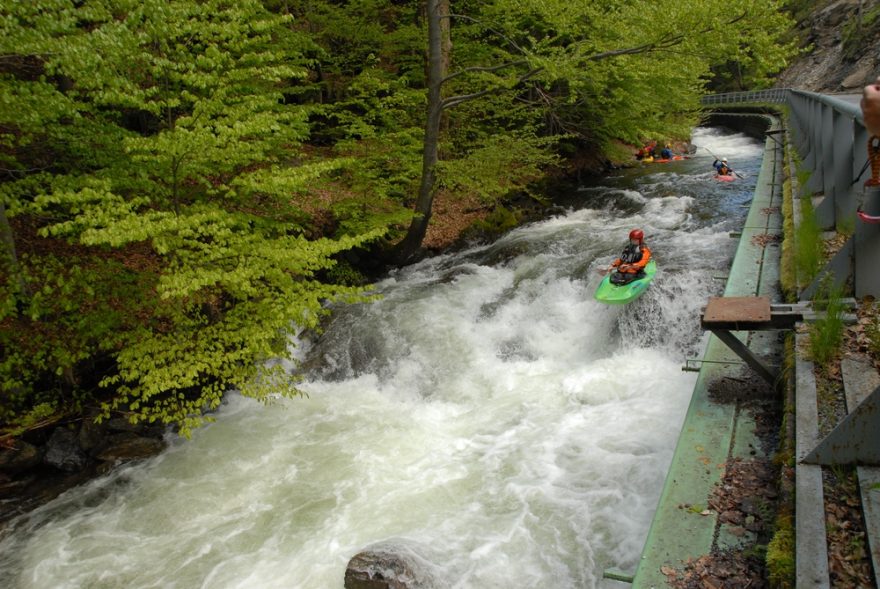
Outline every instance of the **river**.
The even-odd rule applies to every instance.
[[[0,586],[8,588],[341,588],[347,561],[364,547],[382,541],[412,555],[437,587],[484,589],[622,587],[601,577],[605,567],[635,570],[693,388],[696,375],[681,370],[686,358],[699,355],[705,340],[699,328],[699,311],[709,296],[720,295],[737,242],[728,234],[742,227],[763,151],[758,141],[727,131],[699,128],[691,141],[700,147],[692,159],[621,170],[566,195],[564,213],[516,229],[494,243],[428,259],[391,275],[375,286],[382,300],[343,309],[317,341],[300,341],[296,351],[313,367],[302,387],[308,397],[280,400],[268,406],[231,394],[214,422],[152,459],[124,467],[68,492],[10,525],[0,540]],[[592,300],[601,268],[615,257],[633,227],[642,227],[658,262],[658,276],[644,296],[626,307],[606,307]],[[731,184],[714,181],[710,153],[725,155],[745,178]]]

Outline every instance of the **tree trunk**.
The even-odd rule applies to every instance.
[[[441,20],[447,15],[440,12],[443,0],[427,0],[428,42],[428,91],[427,112],[423,148],[423,164],[421,182],[415,208],[415,216],[404,239],[396,246],[393,258],[398,263],[405,263],[411,259],[419,249],[425,236],[431,215],[435,188],[435,166],[438,160],[438,148],[442,110],[441,84],[443,79],[443,60]]]
[[[452,50],[451,25],[451,19],[448,17],[450,13],[450,0],[440,0],[438,5],[440,21],[441,47],[441,70],[440,75],[442,80],[447,76],[451,68]]]

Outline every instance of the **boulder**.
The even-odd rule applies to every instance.
[[[161,452],[167,446],[163,440],[151,437],[144,437],[130,434],[119,434],[108,436],[102,449],[95,455],[99,460],[112,463],[118,463],[151,457]]]
[[[72,473],[80,470],[85,467],[89,460],[87,455],[81,449],[75,432],[65,427],[56,427],[46,445],[46,450],[43,462],[62,471]]]
[[[11,474],[18,474],[38,466],[42,462],[43,456],[41,449],[33,445],[21,440],[15,440],[13,446],[0,448],[0,472]]]
[[[383,543],[366,548],[350,559],[345,573],[344,589],[428,589],[434,586],[429,574],[422,565],[423,559],[408,546],[388,544]]]
[[[106,422],[99,423],[95,423],[93,415],[84,416],[78,435],[78,441],[81,449],[87,452],[91,452],[103,444],[107,433],[107,429]]]

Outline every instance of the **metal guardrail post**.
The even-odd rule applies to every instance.
[[[825,230],[833,230],[836,225],[836,207],[832,182],[833,148],[832,142],[833,128],[833,110],[828,106],[822,103],[816,102],[817,112],[819,124],[815,125],[814,138],[816,145],[815,153],[816,157],[813,173],[807,184],[807,189],[815,193],[820,193],[825,197],[815,210],[816,220],[820,227]]]
[[[824,150],[823,133],[824,105],[816,101],[810,101],[809,106],[809,116],[808,121],[812,122],[809,128],[809,150],[808,155],[804,160],[805,167],[813,171],[805,186],[811,193],[824,192],[823,168],[822,163],[825,155]],[[820,226],[827,227],[825,223],[820,222]]]
[[[854,272],[855,278],[855,297],[863,297],[870,294],[877,298],[880,293],[880,265],[876,262],[880,256],[880,224],[867,223],[857,217],[854,237],[855,241],[854,246],[856,251]],[[880,216],[880,186],[866,186],[862,194],[861,209],[870,216]]]
[[[834,202],[834,214],[839,226],[845,224],[841,228],[848,232],[854,228],[844,226],[854,222],[856,211],[856,192],[852,184],[853,141],[855,124],[853,119],[845,113],[836,110],[832,112],[832,136],[831,140],[832,150],[832,171],[831,175],[832,195]]]
[[[802,96],[796,93],[793,93],[790,100],[791,110],[790,122],[793,123],[792,127],[793,132],[792,137],[794,145],[798,153],[803,155],[804,161],[809,157],[810,139],[808,130],[809,110],[810,103]]]

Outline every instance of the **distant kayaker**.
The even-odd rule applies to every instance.
[[[664,159],[672,159],[673,157],[673,151],[672,153],[671,145],[667,143],[663,149],[661,151],[661,158]]]
[[[629,240],[620,257],[615,260],[605,272],[613,272],[609,280],[614,284],[626,284],[644,275],[644,269],[651,258],[651,251],[644,242],[644,232],[640,229],[633,229],[629,234]]]
[[[656,157],[656,142],[648,142],[642,147],[637,151],[636,158],[639,160]]]
[[[722,176],[729,175],[733,174],[733,170],[728,164],[727,158],[724,158],[719,161],[717,158],[713,163],[714,168],[715,167],[717,173]]]

